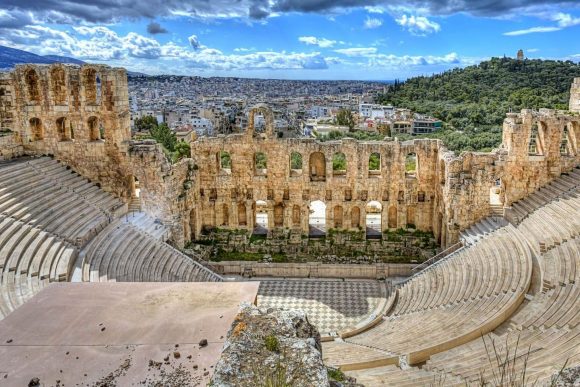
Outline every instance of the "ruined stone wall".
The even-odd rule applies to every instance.
[[[569,109],[571,112],[575,112],[580,113],[580,78],[575,78],[571,87],[570,96]]]
[[[126,144],[130,137],[130,120],[126,71],[121,68],[112,68],[102,65],[87,65],[79,66],[55,64],[51,65],[17,65],[13,71],[0,74],[0,124],[14,132],[27,154],[49,154],[69,165],[78,172],[92,180],[99,182],[104,189],[122,197],[129,197],[131,184],[128,178],[131,174],[126,159]]]
[[[298,229],[308,234],[308,219],[312,201],[322,201],[326,206],[326,228],[364,229],[367,206],[370,202],[378,202],[380,206],[379,212],[389,215],[382,220],[381,229],[405,228],[410,223],[423,230],[432,230],[434,208],[438,178],[436,168],[440,145],[438,140],[419,140],[406,142],[392,141],[361,142],[351,139],[333,142],[320,142],[310,139],[281,139],[234,134],[215,138],[201,138],[192,144],[192,154],[198,168],[199,184],[199,199],[196,205],[203,214],[201,223],[193,226],[197,234],[205,226],[253,229],[258,201],[266,202],[262,209],[268,213],[268,228]],[[346,160],[346,171],[333,171],[332,160],[336,153],[344,153]],[[417,170],[413,174],[405,172],[405,161],[408,154],[417,155]],[[376,170],[369,170],[369,159],[372,153],[380,154],[380,167]],[[292,153],[300,154],[302,161],[302,170],[291,169]],[[258,152],[266,156],[266,168],[257,170],[255,163]],[[223,168],[220,164],[221,152],[227,152],[231,160],[231,168]]]

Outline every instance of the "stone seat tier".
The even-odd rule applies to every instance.
[[[221,277],[165,243],[158,240],[129,223],[117,220],[101,231],[85,248],[82,253],[83,258],[82,273],[83,281],[99,282],[112,281],[162,282],[199,281],[220,281]]]

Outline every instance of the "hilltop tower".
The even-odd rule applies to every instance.
[[[579,112],[580,114],[580,78],[575,78],[572,84],[570,92],[569,110],[573,112]]]
[[[517,60],[521,60],[520,61],[524,60],[524,53],[522,49],[520,49],[519,51],[518,49],[517,56]]]

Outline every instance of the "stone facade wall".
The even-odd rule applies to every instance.
[[[570,95],[569,110],[573,112],[577,112],[580,113],[580,78],[575,78],[572,85]]]
[[[122,197],[131,196],[130,168],[126,158],[126,144],[130,137],[130,118],[126,70],[121,68],[112,68],[102,65],[87,65],[79,66],[54,64],[52,65],[17,65],[13,71],[0,74],[0,123],[3,128],[12,130],[18,137],[26,154],[49,154],[60,160],[91,180],[99,182],[104,189]]]
[[[173,240],[178,247],[199,236],[204,226],[252,231],[258,213],[265,214],[270,235],[290,230],[294,234],[308,234],[310,213],[314,201],[324,202],[326,229],[364,230],[367,213],[380,214],[379,230],[405,228],[411,225],[422,231],[432,231],[443,247],[456,242],[460,231],[489,214],[494,206],[507,206],[579,164],[580,119],[578,115],[544,109],[507,114],[503,128],[503,140],[500,148],[489,153],[465,152],[458,156],[448,151],[440,141],[427,139],[408,141],[357,141],[353,139],[322,143],[312,139],[274,139],[272,114],[266,106],[261,105],[252,110],[250,117],[259,112],[267,118],[265,132],[257,133],[251,124],[246,133],[199,139],[192,143],[192,157],[171,165],[160,147],[149,141],[130,144],[130,120],[126,70],[100,65],[18,65],[12,72],[0,73],[0,131],[12,131],[11,135],[0,138],[0,157],[8,158],[26,154],[49,154],[69,165],[79,173],[99,183],[106,190],[126,199],[135,193],[135,180],[139,181],[143,209],[171,227]],[[580,79],[576,79],[571,90],[570,110],[579,112]],[[346,169],[333,171],[333,156],[344,155]],[[380,159],[376,168],[369,168],[369,158],[375,153]],[[291,160],[301,158],[301,168],[291,168]],[[410,156],[416,156],[416,169],[411,172]],[[230,156],[228,166],[221,162],[222,153]]]

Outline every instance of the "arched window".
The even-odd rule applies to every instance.
[[[56,120],[57,138],[58,136],[59,141],[67,141],[71,139],[72,137],[71,129],[65,117],[61,117]]]
[[[411,177],[416,177],[417,169],[417,157],[415,153],[410,153],[406,155],[405,164],[405,170],[406,176]]]
[[[97,104],[97,75],[96,70],[92,69],[93,68],[89,68],[84,70],[83,75],[83,83],[85,96],[85,100],[87,104]]]
[[[266,175],[267,173],[267,159],[266,155],[262,152],[257,152],[259,153],[256,153],[254,158],[255,166],[255,174],[258,175]]]
[[[229,153],[225,151],[220,151],[218,155],[219,168],[227,172],[231,172],[232,164],[231,157],[230,153]]]
[[[534,122],[531,128],[530,136],[528,146],[528,154],[531,155],[539,155],[540,153],[539,149],[540,150],[538,142],[538,127],[537,123]]]
[[[60,67],[56,67],[51,70],[50,74],[52,94],[53,100],[56,105],[64,105],[66,102],[66,91],[65,74],[64,70]]]
[[[314,238],[319,237],[326,235],[326,204],[320,200],[315,200],[310,203],[309,210],[309,236]]]
[[[102,129],[99,122],[98,118],[94,116],[93,116],[88,119],[87,123],[89,131],[89,137],[91,141],[97,141],[102,139],[103,137]]]
[[[367,237],[372,239],[376,238],[380,238],[382,231],[382,206],[380,202],[376,201],[371,201],[367,203],[365,210],[366,210],[366,231]]]
[[[31,118],[29,121],[30,128],[32,136],[31,136],[33,141],[43,140],[44,138],[44,131],[41,120],[37,118]]]
[[[300,153],[296,152],[292,152],[290,156],[290,176],[300,176],[302,173],[303,165],[303,161],[302,156]]]
[[[560,145],[560,154],[563,155],[568,155],[570,154],[569,149],[568,142],[569,144],[569,134],[568,127],[567,125],[563,127],[562,135]]]
[[[341,152],[338,152],[333,155],[332,163],[333,175],[336,176],[345,175],[346,173],[347,167],[347,163],[345,154]]]
[[[315,152],[310,155],[309,165],[310,171],[310,177],[311,181],[325,181],[326,171],[325,157],[323,153],[319,152]]]
[[[381,158],[380,154],[375,152],[370,154],[369,159],[368,165],[369,171],[369,175],[376,175],[380,174],[381,166]]]
[[[39,81],[37,72],[33,69],[29,69],[25,74],[25,80],[27,87],[29,101],[36,103],[40,102],[40,94]]]

